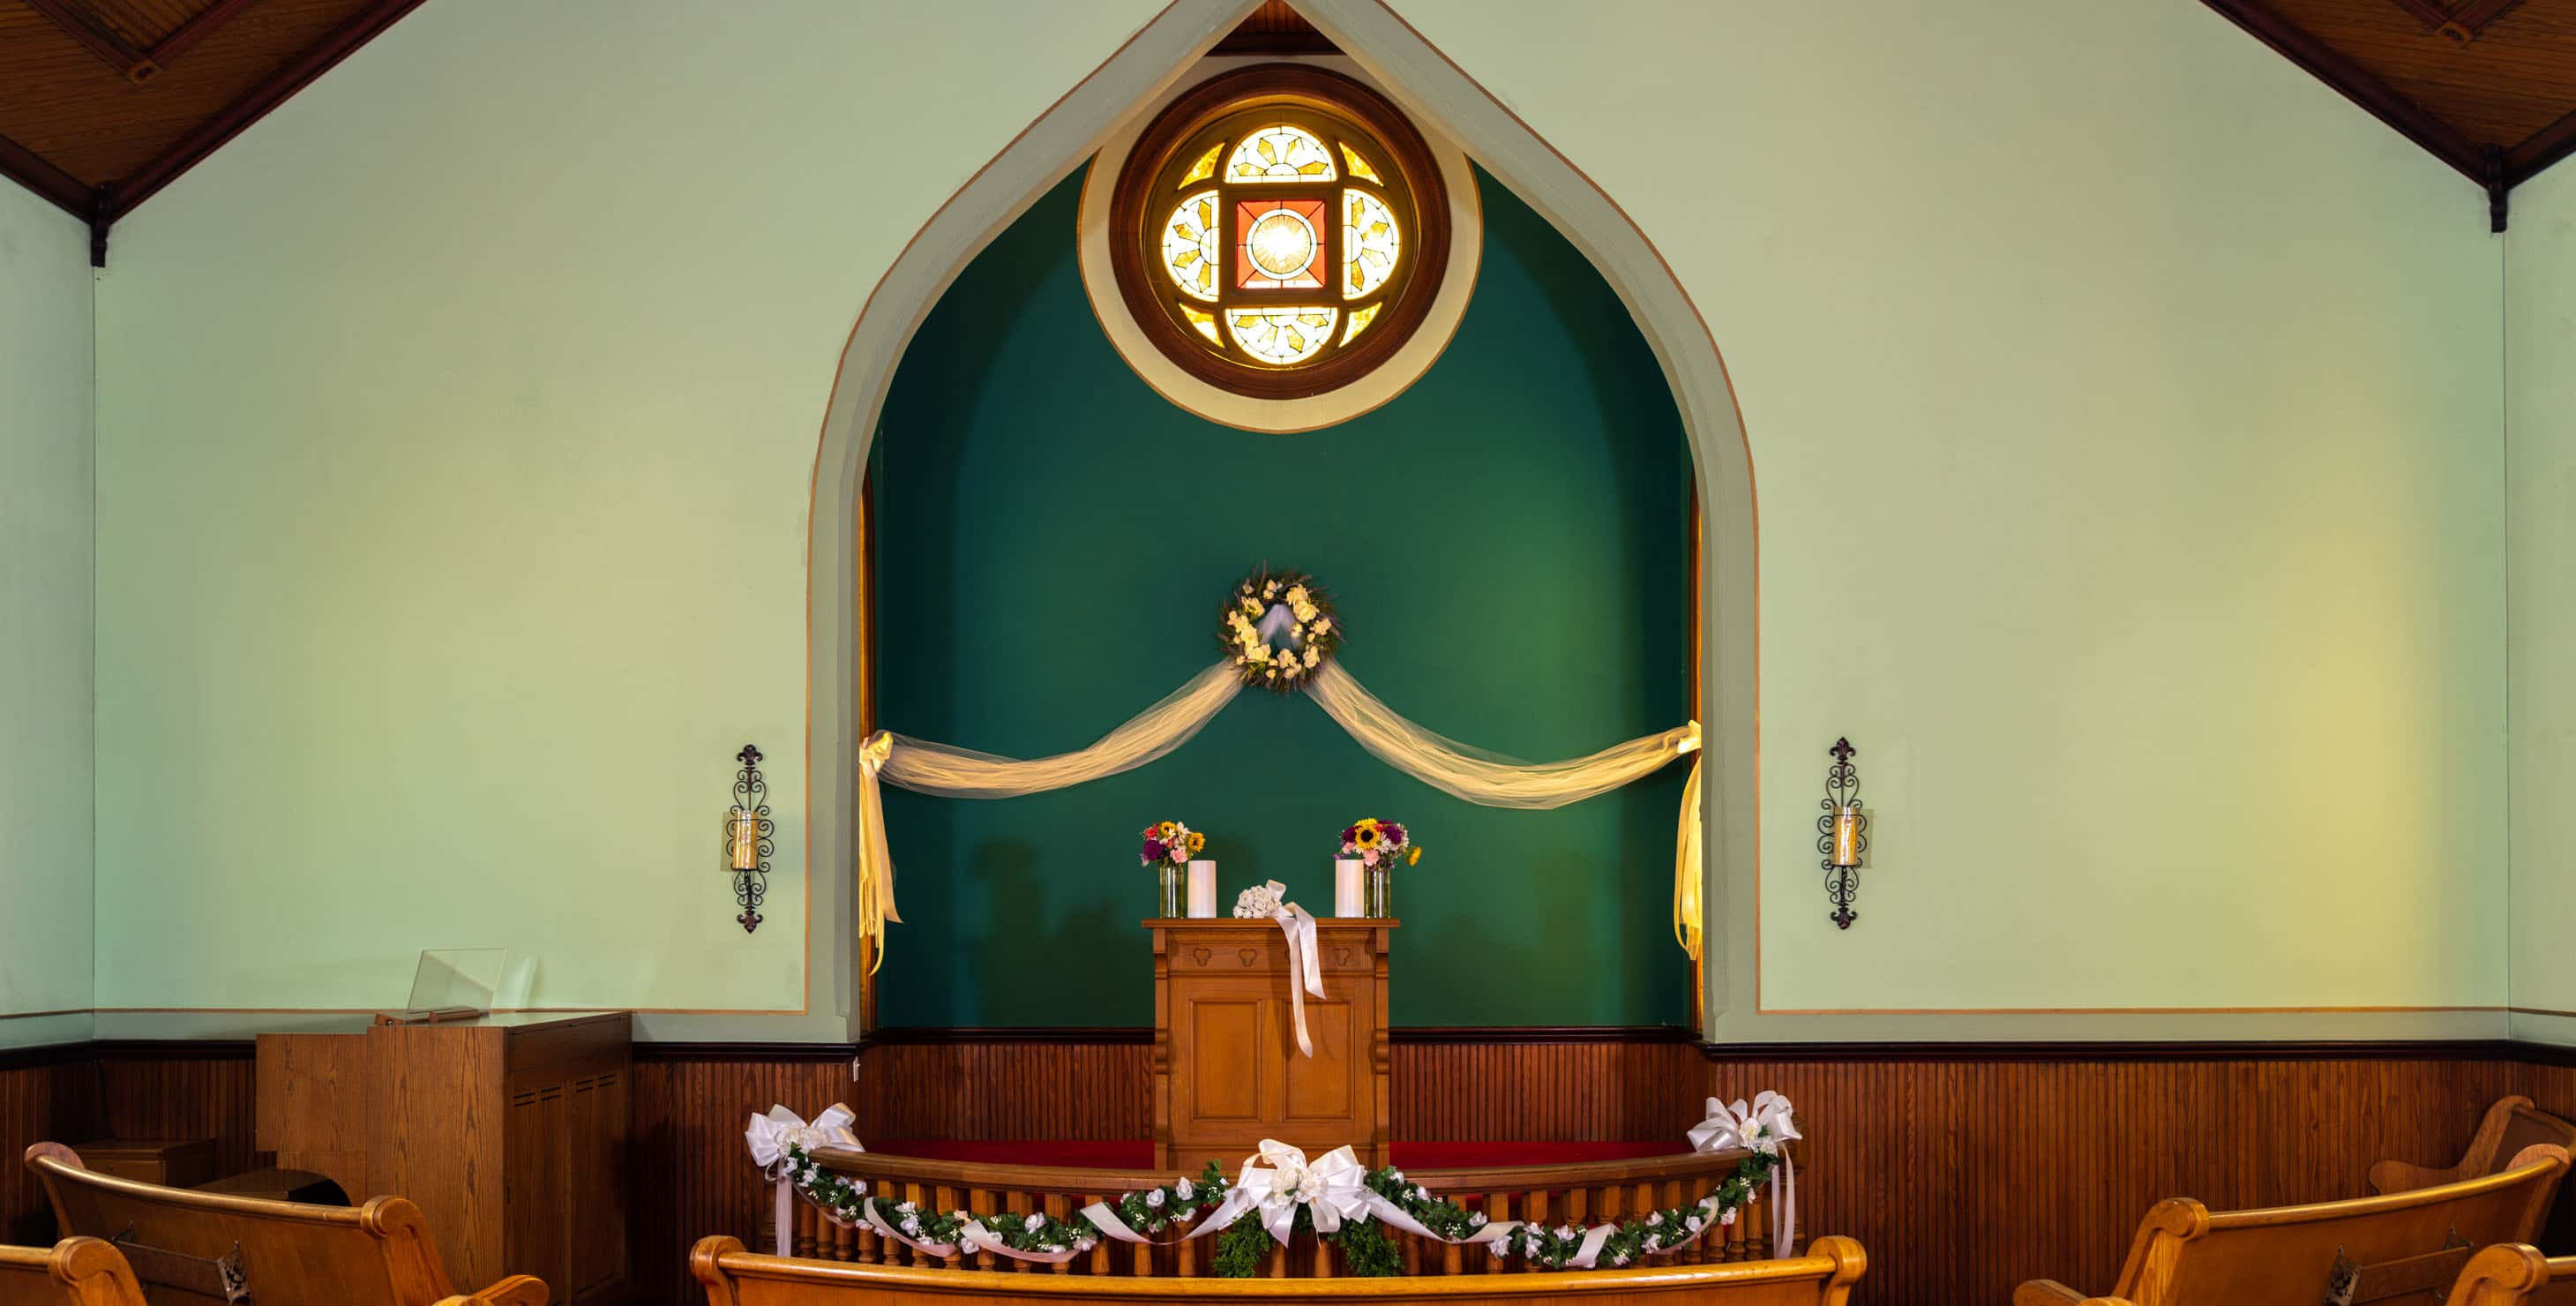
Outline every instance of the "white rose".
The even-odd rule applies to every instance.
[[[1499,1258],[1505,1253],[1505,1244],[1499,1240],[1486,1243],[1490,1255]]]
[[[1649,1213],[1643,1222],[1651,1227],[1661,1225],[1662,1219],[1660,1213]]]
[[[1166,1198],[1163,1190],[1157,1189],[1148,1192],[1145,1199],[1146,1206],[1158,1209],[1165,1205]]]
[[[1719,1222],[1723,1225],[1731,1225],[1735,1223],[1737,1218],[1737,1211],[1729,1209],[1719,1217]]]
[[[1482,1210],[1471,1213],[1469,1220],[1470,1228],[1480,1228],[1488,1223],[1488,1217]]]
[[[1024,1220],[1024,1231],[1034,1233],[1044,1226],[1046,1218],[1043,1214],[1031,1214]]]
[[[1186,1178],[1182,1178],[1173,1186],[1173,1190],[1178,1199],[1186,1202],[1192,1200],[1195,1195],[1195,1190],[1191,1181]]]
[[[1699,1215],[1693,1215],[1686,1218],[1685,1226],[1690,1233],[1697,1234],[1704,1226],[1704,1220]]]
[[[1578,1236],[1578,1231],[1569,1224],[1560,1226],[1557,1232],[1561,1238],[1572,1240]]]
[[[1628,1255],[1624,1252],[1613,1252],[1612,1261],[1613,1266],[1623,1266],[1627,1264],[1629,1259]]]
[[[897,1204],[897,1212],[909,1215],[915,1212],[916,1208],[913,1202],[907,1200]]]

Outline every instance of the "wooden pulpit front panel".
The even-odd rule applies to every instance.
[[[1314,1156],[1347,1143],[1371,1166],[1386,1164],[1389,1114],[1386,954],[1392,919],[1318,920],[1318,954],[1326,997],[1303,1000],[1313,1056],[1302,1055],[1297,1044],[1288,951],[1283,931],[1270,921],[1160,919],[1147,921],[1156,945],[1155,1123],[1158,1167],[1189,1174],[1212,1158],[1230,1177],[1263,1139],[1279,1139]]]

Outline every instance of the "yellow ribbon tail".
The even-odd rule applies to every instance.
[[[870,737],[859,751],[861,824],[857,857],[857,902],[859,939],[876,941],[875,954],[869,972],[872,976],[882,966],[885,956],[885,924],[902,922],[892,893],[894,870],[886,838],[878,773],[891,757],[893,742],[891,735],[881,731]]]
[[[1702,894],[1703,838],[1701,808],[1702,759],[1694,758],[1680,803],[1674,890],[1673,921],[1676,940],[1694,962],[1702,958],[1703,907]]]

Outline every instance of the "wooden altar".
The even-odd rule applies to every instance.
[[[1313,1057],[1301,1056],[1294,1029],[1288,948],[1282,928],[1272,920],[1156,918],[1141,922],[1152,934],[1155,963],[1154,1134],[1156,1167],[1170,1173],[1194,1173],[1212,1159],[1230,1176],[1264,1138],[1288,1142],[1313,1156],[1348,1143],[1370,1168],[1389,1164],[1390,1116],[1387,967],[1390,932],[1400,924],[1392,918],[1318,918],[1317,945],[1325,996],[1303,998]]]

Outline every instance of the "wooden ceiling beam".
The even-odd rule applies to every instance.
[[[2207,5],[2483,187],[2488,184],[2485,151],[2453,127],[2286,18],[2262,0],[2202,0]]]
[[[85,221],[95,217],[95,196],[91,187],[6,136],[0,136],[0,173]]]
[[[2561,117],[2504,153],[2504,173],[2507,185],[2518,185],[2576,151],[2576,111]]]
[[[88,12],[67,0],[23,0],[24,4],[46,20],[60,32],[85,48],[128,80],[137,84],[146,82],[159,73],[160,68],[148,54],[136,49],[120,36],[94,20]]]
[[[424,0],[374,0],[170,146],[165,152],[117,183],[107,217],[111,221],[128,212],[421,4]]]

